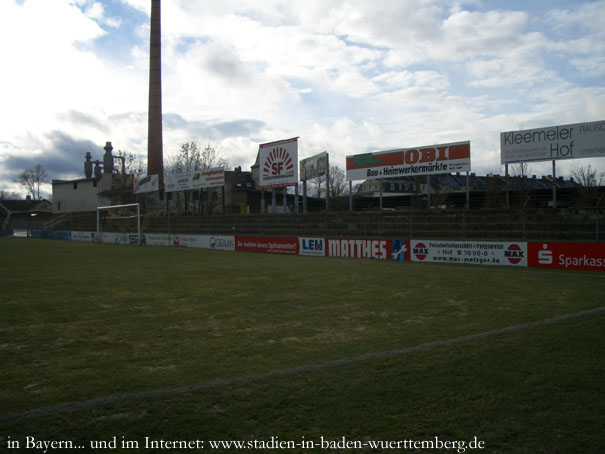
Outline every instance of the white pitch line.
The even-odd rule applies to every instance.
[[[188,393],[206,389],[212,389],[263,380],[268,378],[284,376],[343,366],[368,360],[398,356],[439,347],[465,342],[496,335],[520,331],[530,328],[552,324],[575,318],[596,314],[605,311],[605,306],[557,316],[547,319],[510,326],[454,338],[420,344],[415,346],[392,350],[365,354],[359,356],[275,370],[267,372],[214,380],[178,387],[159,389],[134,393],[113,395],[34,409],[21,412],[8,413],[0,415],[0,422],[4,422],[73,411],[126,401],[148,399]]]

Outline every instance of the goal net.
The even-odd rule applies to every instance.
[[[134,204],[117,205],[97,207],[96,211],[97,217],[96,241],[106,243],[135,244],[142,244],[140,204],[136,203]]]

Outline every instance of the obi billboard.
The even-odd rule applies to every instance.
[[[504,132],[500,133],[501,151],[501,164],[522,162],[567,159],[601,157],[605,156],[605,121],[597,121],[595,122],[583,123],[515,131]]]
[[[298,183],[298,137],[290,139],[263,144],[259,145],[259,188],[262,189],[283,188],[281,187],[296,186]]]
[[[527,242],[487,242],[453,241],[415,240],[411,240],[411,260],[417,262],[431,262],[463,264],[519,266],[527,266]]]
[[[371,178],[397,178],[407,176],[413,176],[470,171],[470,141],[460,142],[378,152],[347,156],[346,161],[346,180],[361,180]]]
[[[605,244],[599,243],[569,243],[547,242],[532,242],[528,244],[529,266],[533,267],[554,268],[584,270],[605,271]]]

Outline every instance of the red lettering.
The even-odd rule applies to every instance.
[[[420,161],[421,163],[426,162],[431,162],[435,161],[435,149],[431,148],[420,149],[421,157]]]
[[[448,159],[447,152],[448,147],[439,147],[438,149],[437,147],[438,154],[437,161],[447,160]]]
[[[419,155],[418,150],[410,149],[412,150],[407,150],[405,153],[405,163],[408,164],[413,164],[417,163],[419,159]]]

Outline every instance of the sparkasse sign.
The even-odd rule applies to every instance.
[[[605,121],[581,123],[524,130],[503,132],[500,134],[501,144],[501,164],[522,162],[552,160],[601,157],[605,156]]]
[[[470,171],[470,141],[392,150],[347,156],[346,161],[346,180],[361,180],[369,178],[396,178],[406,176],[416,176],[466,171]]]
[[[298,183],[298,137],[259,145],[259,188],[264,189],[283,188],[281,187],[296,186]]]

